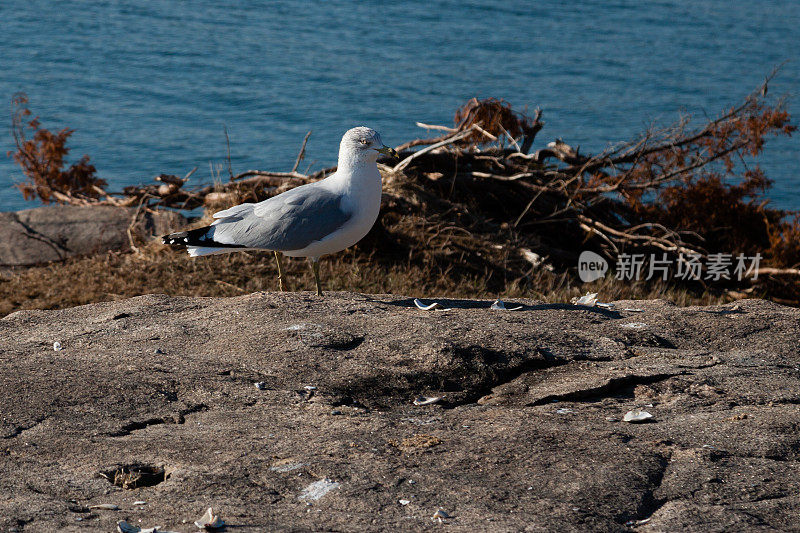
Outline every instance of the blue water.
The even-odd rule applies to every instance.
[[[608,143],[632,138],[654,121],[670,124],[683,112],[714,115],[752,90],[775,65],[790,60],[769,91],[797,95],[800,85],[800,1],[796,0],[695,0],[579,1],[560,3],[451,1],[360,2],[245,2],[150,0],[79,1],[5,0],[0,4],[0,103],[9,102],[14,91],[26,91],[34,110],[48,129],[73,128],[72,157],[87,153],[114,191],[128,184],[149,182],[158,173],[182,174],[199,165],[193,184],[211,181],[211,166],[225,161],[224,124],[229,129],[234,172],[252,169],[289,170],[306,130],[313,130],[307,153],[315,168],[334,163],[341,133],[353,125],[366,124],[380,130],[386,144],[396,144],[424,134],[413,122],[451,123],[453,110],[472,96],[500,96],[520,108],[542,106],[546,125],[539,137],[540,144],[560,137],[585,151],[600,150]],[[774,206],[800,209],[797,136],[769,143],[761,163],[776,185],[771,194]],[[9,130],[0,131],[0,211],[31,207],[11,185],[23,177],[5,153],[12,148]],[[795,99],[789,103],[800,117],[800,103]]]

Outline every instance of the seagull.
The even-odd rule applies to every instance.
[[[348,130],[342,138],[339,150],[337,171],[326,179],[296,187],[259,203],[244,203],[216,213],[212,225],[192,230],[169,234],[161,239],[166,244],[184,247],[192,257],[252,250],[268,250],[274,252],[278,265],[279,282],[282,290],[283,273],[278,253],[293,257],[305,257],[310,259],[318,296],[323,296],[319,275],[319,258],[341,251],[360,241],[370,230],[377,218],[380,209],[382,184],[376,161],[380,154],[397,157],[395,150],[384,145],[378,132],[363,126]]]

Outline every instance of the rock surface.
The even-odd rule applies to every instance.
[[[184,227],[187,220],[180,214],[172,211],[144,212],[137,213],[137,209],[105,206],[82,206],[55,205],[14,212],[0,212],[0,267],[26,266],[65,259],[70,256],[90,254],[110,250],[127,250],[130,246],[128,231],[129,227],[140,239],[162,234]]]
[[[718,307],[679,308],[662,301],[616,302],[616,310],[528,302],[521,312],[489,310],[490,302],[444,301],[447,311],[420,311],[406,298],[335,293],[319,299],[306,293],[259,293],[228,299],[181,298],[153,295],[56,311],[18,311],[0,321],[0,531],[112,531],[119,519],[140,526],[187,532],[210,505],[234,531],[592,531],[771,531],[800,529],[800,352],[800,311],[756,299]],[[621,421],[633,409],[647,410],[654,418],[637,425]],[[414,406],[413,400],[422,395],[443,397],[437,404]],[[439,508],[447,518],[431,520]],[[92,507],[113,503],[119,510]]]

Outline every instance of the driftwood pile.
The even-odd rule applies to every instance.
[[[754,271],[741,278],[697,279],[690,282],[699,287],[718,286],[736,297],[779,290],[787,302],[799,300],[800,225],[787,220],[787,213],[767,207],[761,196],[770,183],[757,168],[743,162],[759,154],[768,135],[789,134],[795,129],[781,102],[767,104],[767,82],[739,105],[694,129],[687,118],[665,129],[652,129],[636,140],[612,146],[599,154],[588,154],[560,139],[533,150],[543,124],[541,109],[529,117],[516,112],[501,99],[472,100],[457,111],[453,127],[417,123],[420,127],[441,132],[437,137],[413,140],[396,147],[400,160],[379,160],[385,183],[380,222],[359,249],[374,261],[422,263],[444,275],[457,272],[480,276],[502,287],[510,282],[523,283],[537,270],[574,271],[581,250],[593,250],[613,263],[622,255],[639,253],[678,261],[691,256],[704,261],[718,253],[761,255],[760,281],[753,283]],[[125,187],[121,193],[109,193],[95,186],[95,194],[72,195],[62,190],[57,201],[85,204],[104,204],[188,210],[204,207],[214,210],[247,201],[259,201],[298,185],[322,179],[337,170],[332,166],[307,175],[298,171],[310,133],[306,136],[293,168],[288,172],[250,171],[232,174],[228,181],[197,188],[186,186],[193,170],[183,177],[161,174],[152,185]]]

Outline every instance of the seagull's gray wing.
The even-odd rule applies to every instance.
[[[342,227],[352,214],[341,208],[341,196],[313,184],[307,184],[290,190],[257,204],[244,204],[213,215],[217,218],[206,234],[212,242],[236,246],[282,251],[300,250],[315,241],[319,241]]]

